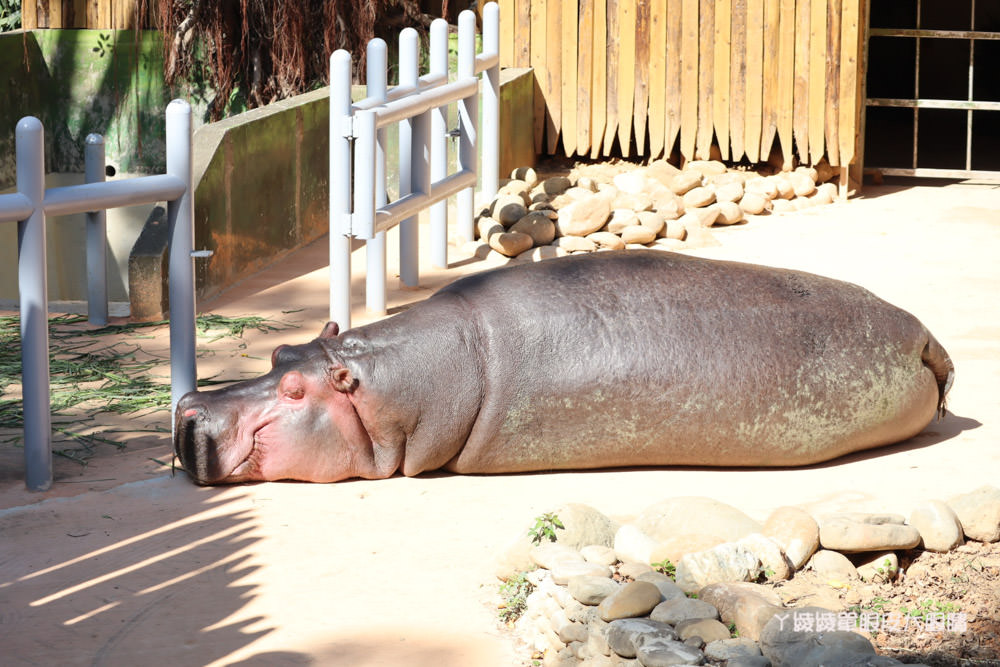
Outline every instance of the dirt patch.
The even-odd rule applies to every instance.
[[[859,616],[858,625],[872,629],[865,633],[880,653],[907,663],[919,662],[934,667],[954,667],[972,665],[1000,665],[1000,543],[970,542],[946,553],[919,551],[904,552],[900,557],[900,574],[892,579],[886,577],[881,581],[864,582],[856,580],[848,582],[827,581],[810,571],[798,572],[792,580],[770,584],[788,607],[818,606]]]

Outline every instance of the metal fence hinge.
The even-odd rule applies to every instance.
[[[344,213],[339,216],[338,223],[338,227],[335,231],[346,236],[354,236],[353,223],[354,217],[354,213]]]
[[[343,116],[341,120],[341,136],[342,136],[352,141],[357,137],[354,127],[354,122],[355,116],[353,115]]]

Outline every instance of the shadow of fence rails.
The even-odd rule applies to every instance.
[[[261,567],[254,563],[253,548],[260,540],[255,519],[242,488],[194,490],[190,485],[165,476],[71,499],[59,499],[0,511],[0,633],[4,664],[116,665],[141,664],[204,665],[232,654],[272,631],[259,617],[239,618],[239,611],[257,596],[256,586],[244,581]]]

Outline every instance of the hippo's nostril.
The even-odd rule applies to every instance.
[[[188,421],[197,418],[204,418],[208,416],[208,410],[205,404],[201,403],[194,403],[196,404],[183,405],[179,404],[177,408],[177,413],[179,421]]]

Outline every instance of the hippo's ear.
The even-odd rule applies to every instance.
[[[339,325],[335,322],[329,321],[324,327],[319,336],[319,338],[335,338],[339,333]]]
[[[345,393],[350,393],[356,388],[358,383],[356,378],[354,378],[349,370],[342,366],[338,366],[332,369],[331,375],[333,387],[338,391]]]

